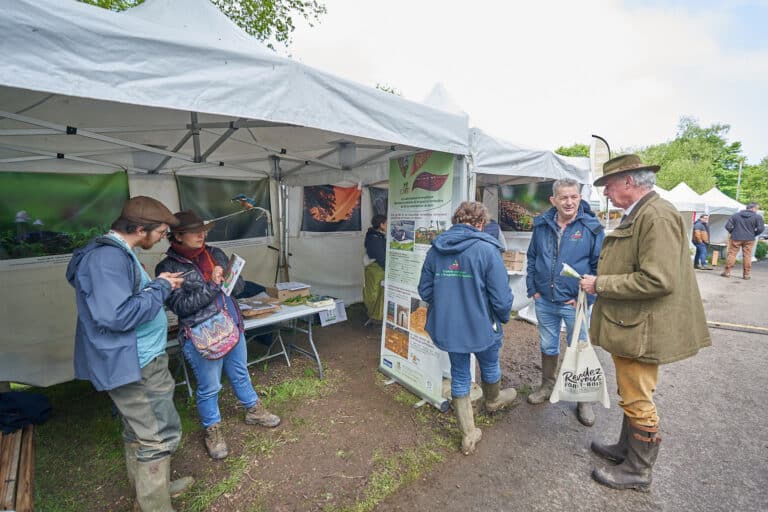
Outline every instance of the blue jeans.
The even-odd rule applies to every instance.
[[[247,345],[243,334],[241,333],[240,339],[236,346],[223,358],[216,360],[210,360],[202,357],[190,341],[184,341],[182,348],[183,353],[192,368],[197,380],[196,401],[199,415],[204,429],[219,422],[221,418],[218,403],[218,395],[221,389],[221,380],[222,370],[225,372],[232,386],[235,396],[246,409],[253,407],[258,402],[259,398],[251,382],[247,366]]]
[[[707,254],[707,243],[694,243],[696,250],[694,260],[694,266],[699,266],[703,267],[707,265],[707,260],[706,262]]]
[[[470,395],[471,376],[470,369],[470,353],[464,353],[448,352],[451,364],[451,393],[454,398],[460,398]],[[497,342],[487,349],[481,352],[475,353],[480,369],[482,382],[492,384],[498,382],[501,378],[501,371],[499,361],[499,353],[502,343],[501,338]]]
[[[575,306],[556,303],[544,298],[540,298],[535,301],[535,310],[539,328],[538,328],[541,352],[548,356],[559,355],[560,347],[561,322],[565,320],[568,346],[569,346],[574,329],[576,310]],[[588,326],[582,326],[579,338],[581,340],[586,340],[585,330]]]

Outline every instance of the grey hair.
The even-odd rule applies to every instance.
[[[577,187],[580,193],[581,186],[580,188],[580,183],[576,180],[569,178],[562,178],[564,179],[559,179],[553,182],[552,189],[552,195],[556,197],[558,192],[561,188],[570,187]]]
[[[647,189],[651,189],[655,186],[656,182],[656,173],[652,171],[648,170],[641,170],[637,171],[633,171],[627,172],[627,175],[631,176],[635,185],[640,188]]]

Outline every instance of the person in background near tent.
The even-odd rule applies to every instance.
[[[385,277],[386,253],[386,242],[387,220],[386,216],[381,214],[375,214],[372,219],[371,224],[365,236],[365,250],[366,254],[364,276],[364,287],[363,291],[364,301],[368,316],[374,325],[380,324],[383,320],[384,302],[384,290],[382,283]]]
[[[746,209],[736,213],[730,217],[725,226],[725,228],[729,233],[728,249],[725,268],[721,275],[724,277],[730,277],[733,266],[734,267],[739,249],[742,251],[743,279],[748,281],[751,277],[751,261],[756,237],[764,231],[765,227],[763,218],[757,214],[759,206],[756,202],[750,202]]]
[[[78,313],[74,354],[75,377],[90,380],[98,391],[106,390],[122,417],[126,464],[129,480],[135,489],[138,507],[145,512],[172,511],[171,496],[181,493],[194,482],[189,476],[169,483],[171,454],[176,450],[181,439],[181,422],[173,402],[175,383],[168,369],[168,358],[166,351],[168,324],[163,307],[164,300],[185,281],[176,273],[162,272],[152,281],[132,250],[137,247],[148,250],[161,240],[178,221],[165,206],[153,198],[138,196],[128,200],[107,234],[95,238],[85,247],[75,251],[67,269],[66,278],[75,289]]]
[[[554,181],[550,201],[553,207],[535,218],[531,240],[527,252],[527,294],[534,299],[540,342],[542,365],[542,384],[526,398],[530,404],[539,404],[548,400],[556,382],[562,322],[566,324],[566,341],[569,345],[574,331],[579,284],[575,278],[559,275],[565,262],[581,274],[596,274],[599,255],[604,235],[604,229],[587,203],[581,199],[579,183],[571,178]],[[577,402],[577,419],[586,426],[593,426],[595,419],[592,404],[587,402]],[[580,326],[580,339],[586,339],[585,326]],[[594,296],[588,296],[589,303],[594,302]]]
[[[483,232],[487,233],[496,238],[501,244],[504,251],[506,251],[508,247],[507,246],[506,240],[503,235],[500,227],[498,223],[493,219],[489,219],[488,223],[484,226]]]
[[[694,258],[694,268],[700,270],[711,270],[714,268],[706,264],[708,245],[710,238],[710,228],[708,223],[709,215],[703,213],[696,221],[693,226],[692,241],[695,247],[696,251]]]
[[[229,259],[221,249],[205,244],[207,232],[214,226],[213,222],[205,223],[194,211],[182,211],[175,214],[178,224],[169,235],[170,247],[165,258],[156,267],[156,273],[171,272],[189,272],[183,285],[171,293],[166,302],[171,310],[178,316],[180,327],[193,327],[214,316],[224,307],[237,323],[240,333],[240,340],[227,354],[218,359],[207,359],[200,354],[194,344],[184,336],[184,330],[180,329],[180,341],[185,358],[191,365],[197,379],[196,400],[198,411],[205,434],[204,441],[209,456],[213,459],[222,459],[228,456],[228,448],[222,432],[218,396],[221,389],[222,370],[226,373],[235,395],[246,411],[245,424],[275,427],[280,423],[280,418],[266,410],[253,387],[247,367],[247,347],[244,334],[242,317],[236,301],[222,292],[221,287],[224,271]],[[236,295],[244,289],[243,278],[239,277],[231,294]]]
[[[601,484],[616,489],[649,490],[652,480],[652,470],[657,458],[660,443],[659,418],[653,395],[657,386],[659,365],[670,363],[690,357],[711,343],[698,286],[690,260],[687,231],[682,218],[676,208],[653,191],[659,166],[644,165],[638,156],[629,154],[609,159],[603,166],[603,175],[595,181],[594,186],[604,186],[604,193],[614,205],[624,210],[625,216],[622,222],[605,236],[596,275],[584,275],[580,283],[583,290],[597,296],[591,318],[590,333],[592,342],[612,354],[623,420],[618,442],[609,446],[592,442],[591,448],[597,455],[617,465],[593,470],[592,477]]]
[[[452,404],[462,432],[462,452],[466,455],[473,453],[482,436],[480,429],[475,427],[470,394],[471,377],[470,368],[470,354],[474,353],[479,364],[486,409],[491,413],[512,404],[516,397],[515,388],[501,389],[501,372],[499,357],[503,336],[502,324],[509,320],[513,299],[508,282],[508,275],[501,256],[501,245],[496,238],[482,231],[488,220],[488,209],[480,202],[462,202],[452,217],[452,227],[434,239],[423,264],[418,289],[420,296],[428,305],[426,329],[435,345],[448,353],[451,365],[451,386]]]

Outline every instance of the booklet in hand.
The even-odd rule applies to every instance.
[[[232,292],[245,264],[245,260],[237,254],[233,253],[230,258],[227,267],[224,272],[224,279],[222,283],[221,288],[225,295],[230,296],[231,292]]]

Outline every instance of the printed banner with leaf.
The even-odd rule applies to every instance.
[[[302,224],[302,231],[313,232],[344,232],[361,230],[361,190],[356,187],[342,187],[330,185],[304,186],[304,202]]]

